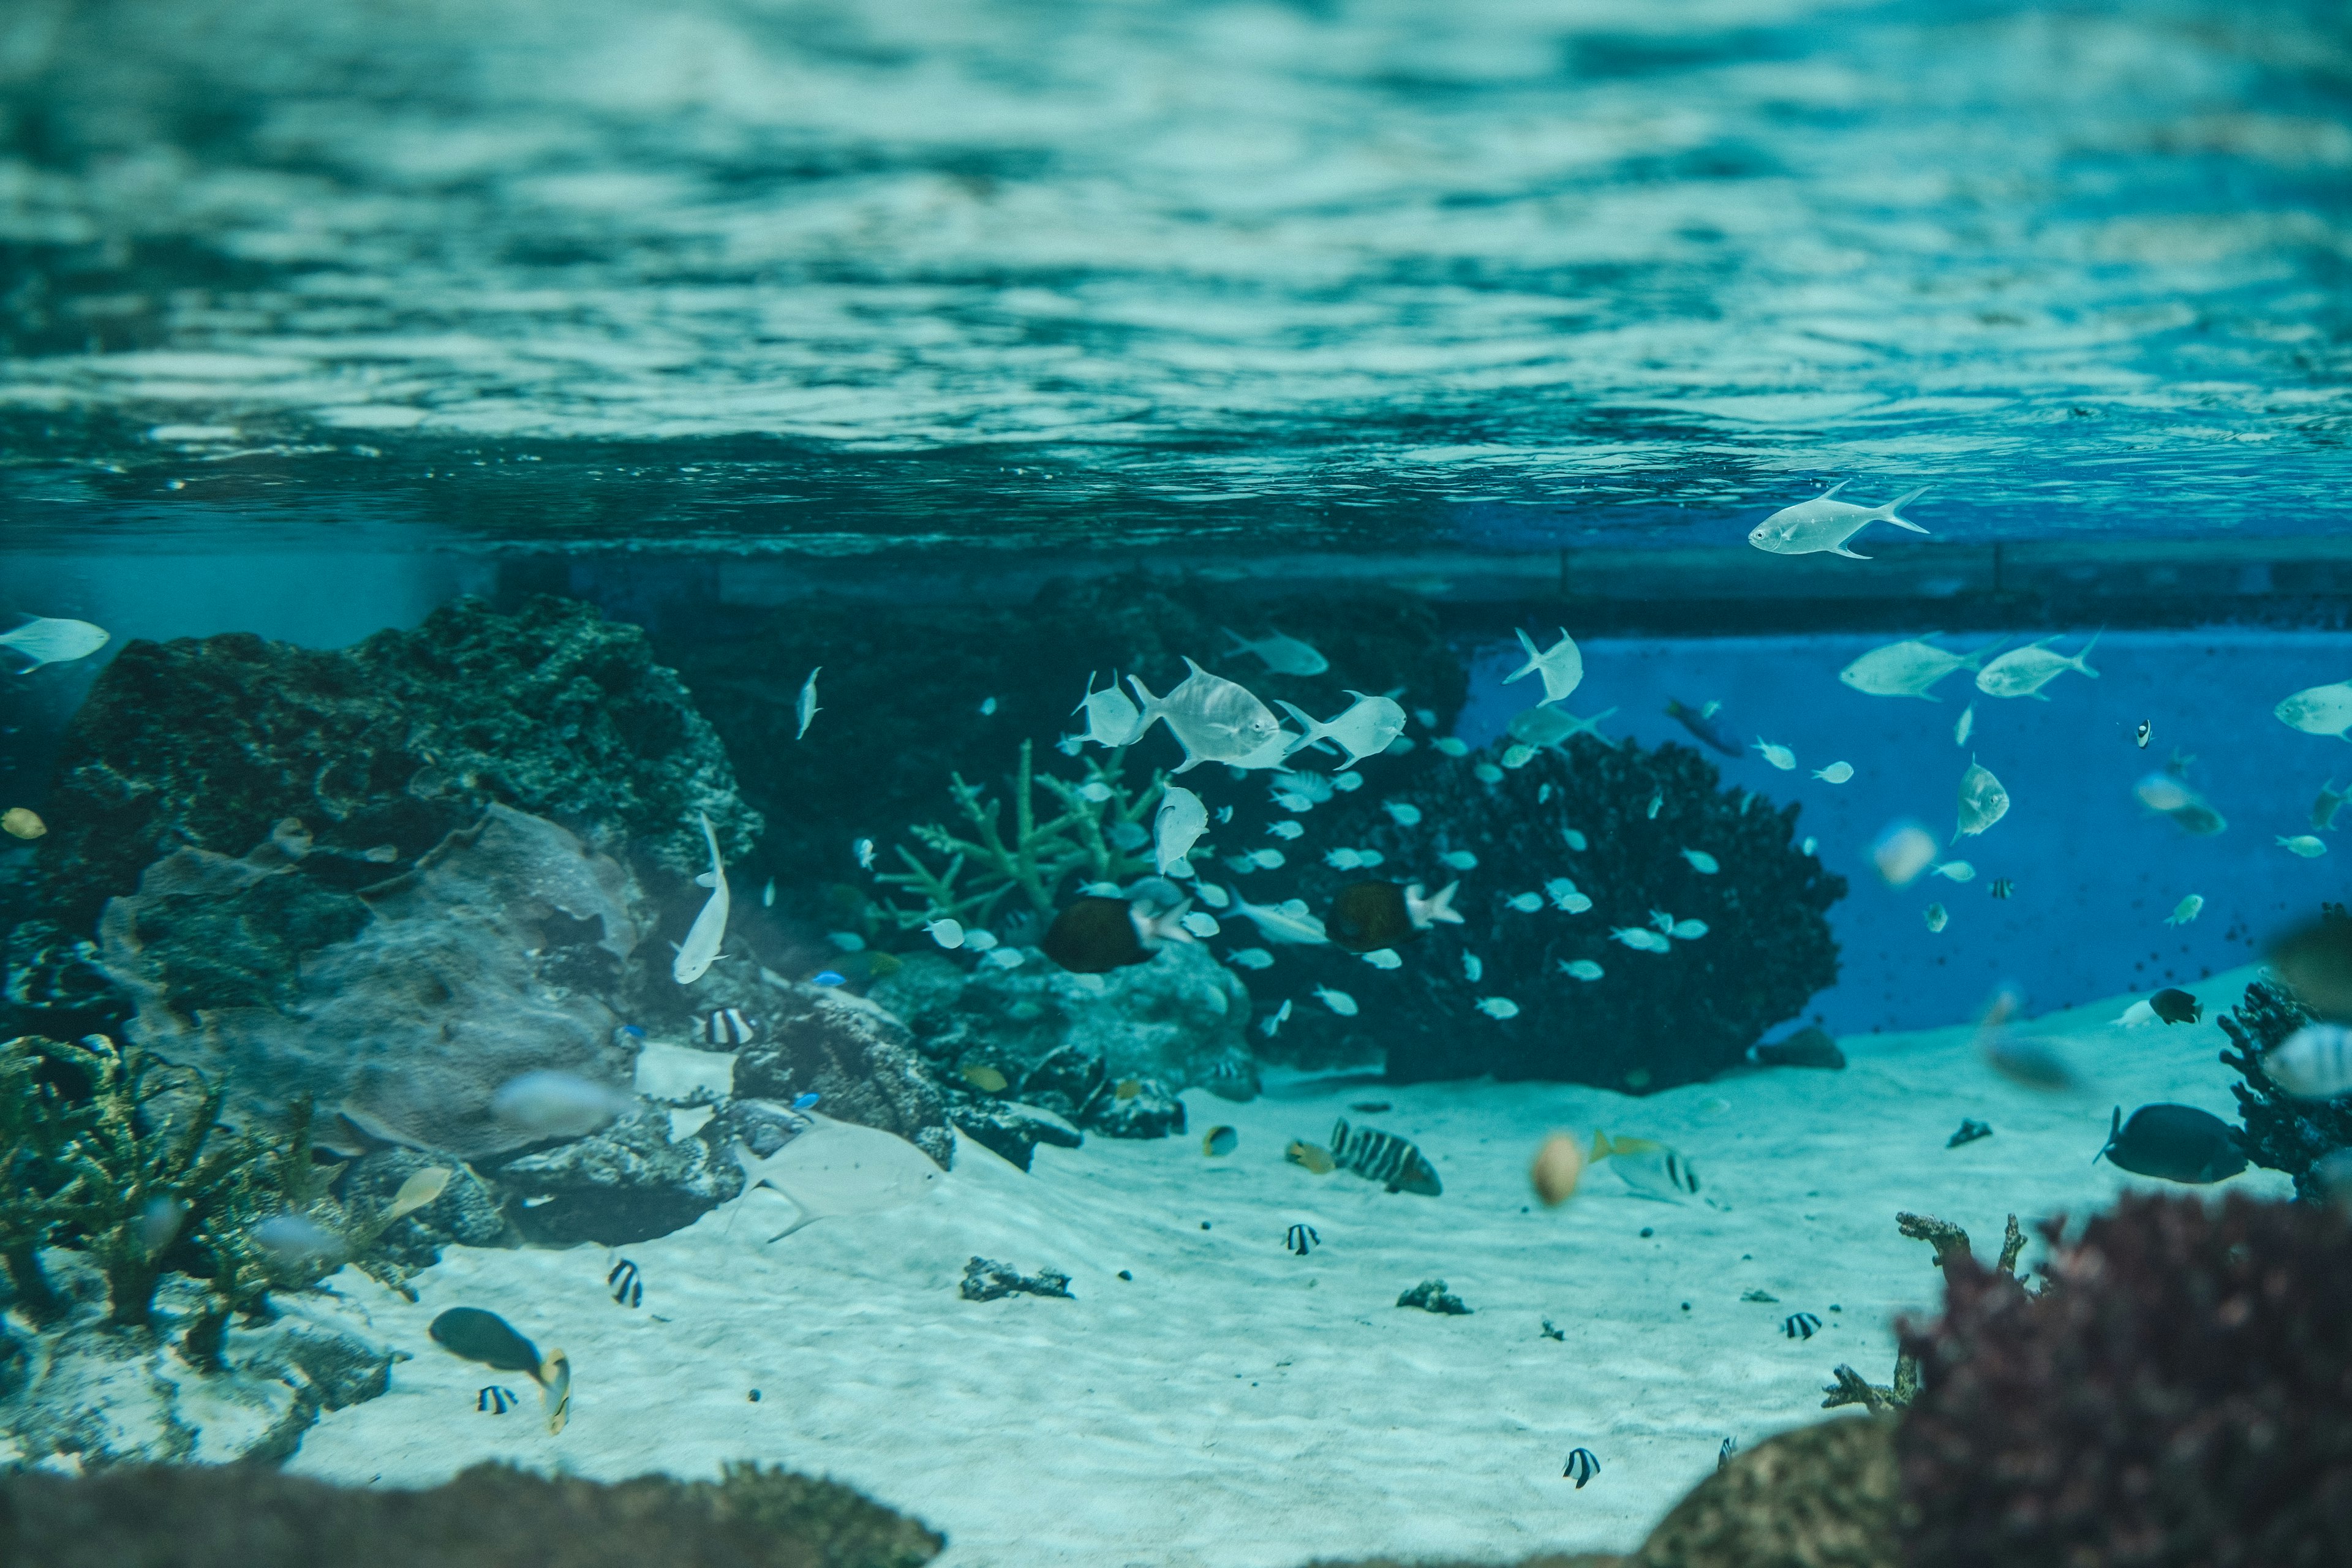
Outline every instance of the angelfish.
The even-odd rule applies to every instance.
[[[710,897],[690,928],[685,942],[678,947],[673,968],[674,980],[680,984],[689,984],[703,977],[719,953],[730,907],[730,893],[714,833],[706,813],[699,816],[711,859],[711,870],[696,878],[697,884],[712,889]]]
[[[1853,559],[1869,559],[1847,548],[1847,541],[1870,523],[1880,520],[1924,535],[1929,531],[1899,516],[1900,509],[1927,492],[1922,486],[1880,507],[1869,508],[1832,499],[1849,481],[1842,480],[1813,500],[1784,508],[1764,520],[1747,537],[1751,546],[1769,552],[1791,555],[1828,552]]]

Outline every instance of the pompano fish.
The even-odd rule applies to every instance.
[[[1528,662],[1505,679],[1506,685],[1532,673],[1539,676],[1546,693],[1538,706],[1558,702],[1572,693],[1583,678],[1583,662],[1580,650],[1563,628],[1559,629],[1559,641],[1550,648],[1539,651],[1531,637],[1521,628],[1516,634],[1526,654]]]
[[[2135,787],[2135,795],[2151,810],[2168,817],[2185,831],[2197,837],[2216,836],[2226,829],[2226,820],[2205,798],[2184,784],[2178,775],[2168,771],[2147,774]]]
[[[684,942],[679,945],[672,969],[676,983],[688,985],[700,979],[719,955],[730,913],[730,897],[714,833],[706,814],[699,814],[711,860],[711,870],[696,878],[697,884],[711,889],[711,895],[693,922]]]
[[[1756,526],[1747,537],[1751,546],[1769,552],[1790,555],[1829,552],[1853,559],[1868,559],[1847,548],[1847,541],[1873,521],[1885,521],[1922,535],[1929,531],[1899,516],[1900,509],[1926,493],[1927,487],[1920,487],[1882,506],[1872,508],[1833,499],[1848,481],[1842,480],[1812,500],[1780,510]]]
[[[1227,651],[1228,655],[1245,654],[1255,657],[1272,672],[1300,677],[1309,677],[1326,672],[1329,668],[1328,660],[1311,645],[1276,631],[1255,642],[1242,637],[1229,628],[1222,628],[1235,645]]]
[[[2330,734],[2352,741],[2352,679],[2343,682],[2301,689],[2284,700],[2273,708],[2274,716],[2293,729],[2310,734]]]
[[[795,740],[804,737],[814,719],[821,710],[817,702],[817,678],[822,667],[812,668],[799,694],[796,704],[797,727]]]
[[[1996,698],[2031,697],[2046,701],[2041,689],[2067,670],[2075,670],[2091,679],[2098,679],[2100,673],[2084,662],[2101,634],[2097,634],[2072,658],[2051,651],[2046,645],[2056,638],[2046,638],[1998,658],[1978,673],[1976,689]]]
[[[1252,921],[1267,942],[1278,944],[1310,945],[1323,944],[1329,941],[1323,921],[1312,914],[1304,900],[1294,899],[1276,906],[1255,906],[1242,899],[1238,893],[1228,889],[1234,915]]]
[[[1208,819],[1206,808],[1199,795],[1182,786],[1170,785],[1165,789],[1154,820],[1154,843],[1157,871],[1161,875],[1190,875],[1191,868],[1185,857],[1205,831]]]
[[[1983,658],[2008,639],[2002,638],[1964,657],[1922,640],[1906,640],[1874,648],[1854,659],[1839,673],[1839,681],[1864,694],[1891,697],[1914,697],[1937,702],[1929,689],[1958,669],[1980,669]]]
[[[1564,710],[1538,705],[1514,715],[1506,728],[1514,740],[1534,746],[1563,748],[1570,738],[1580,733],[1588,734],[1603,745],[1614,747],[1616,743],[1598,732],[1597,725],[1619,710],[1613,706],[1586,719]]]
[[[1973,760],[1961,780],[1958,791],[1958,836],[1981,835],[2003,817],[2011,806],[2010,795],[1996,775]]]
[[[1131,740],[1139,740],[1152,724],[1164,720],[1184,751],[1186,759],[1175,771],[1181,773],[1205,761],[1239,763],[1265,751],[1280,733],[1280,723],[1262,701],[1239,684],[1209,673],[1187,657],[1188,677],[1163,698],[1153,695],[1134,674],[1127,681],[1141,700],[1139,721]]]
[[[1098,691],[1091,686],[1094,676],[1090,670],[1086,698],[1072,712],[1086,714],[1087,731],[1078,739],[1108,748],[1123,747],[1138,736],[1140,716],[1138,708],[1119,688],[1116,670],[1110,686]]]
[[[2346,793],[2334,791],[2332,777],[2324,783],[2311,810],[2311,825],[2315,831],[2331,831],[2347,797]]]
[[[93,624],[77,619],[34,617],[0,637],[0,647],[6,647],[30,661],[16,672],[25,675],[47,664],[77,660],[97,651],[109,641],[111,634]]]
[[[1351,690],[1348,694],[1358,700],[1333,720],[1319,722],[1286,700],[1278,704],[1302,725],[1303,731],[1289,746],[1290,752],[1302,750],[1328,739],[1344,749],[1347,767],[1387,749],[1403,730],[1407,716],[1400,704],[1384,696],[1370,696]]]

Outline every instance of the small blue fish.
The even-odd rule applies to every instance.
[[[819,986],[827,987],[839,986],[845,984],[845,976],[838,972],[831,970],[824,970],[813,976],[812,983]]]
[[[636,1039],[642,1040],[646,1037],[646,1031],[641,1027],[634,1025],[620,1026],[620,1033]]]
[[[809,1091],[797,1096],[793,1102],[793,1109],[796,1110],[806,1110],[819,1102],[821,1096],[818,1092]]]

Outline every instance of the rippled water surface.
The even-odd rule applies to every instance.
[[[2307,532],[2340,528],[2352,310],[2352,39],[2328,4],[1882,5],[1791,0],[1266,4],[492,0],[408,4],[16,0],[0,19],[0,419],[9,535],[378,518],[489,539],[850,546],[880,539],[1436,538],[1506,545],[1609,537],[1734,544],[1758,514],[1835,477],[1889,489],[1932,482],[1937,534]]]

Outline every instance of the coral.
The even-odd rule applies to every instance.
[[[1663,1520],[1640,1549],[1625,1560],[1625,1568],[1889,1568],[1902,1564],[1896,1536],[1899,1478],[1890,1421],[1868,1418],[1821,1422],[1774,1436],[1738,1454],[1698,1484]]]
[[[0,1560],[69,1568],[310,1568],[318,1563],[396,1563],[403,1568],[501,1568],[526,1562],[579,1568],[919,1568],[945,1544],[940,1535],[836,1484],[742,1463],[727,1467],[717,1483],[647,1477],[613,1483],[536,1475],[486,1463],[436,1488],[413,1491],[336,1486],[262,1468],[127,1467],[73,1477],[30,1471],[0,1478]]]
[[[318,652],[237,633],[201,640],[130,641],[100,674],[65,734],[57,781],[44,808],[52,830],[40,849],[44,905],[63,931],[85,931],[108,897],[131,892],[144,867],[184,846],[236,855],[289,816],[310,825],[321,859],[348,889],[377,881],[473,822],[491,802],[565,820],[594,848],[616,855],[625,841],[672,872],[698,873],[706,858],[697,813],[708,812],[730,857],[747,855],[761,824],[740,801],[727,755],[677,675],[655,663],[644,634],[578,602],[539,596],[509,615],[467,598],[440,607],[414,631],[383,631],[347,649]]]
[[[1048,1268],[1033,1276],[1024,1276],[1006,1265],[975,1256],[971,1257],[959,1289],[962,1299],[976,1301],[992,1300],[1015,1293],[1069,1298],[1069,1275]]]
[[[614,1036],[633,958],[646,931],[642,896],[628,871],[554,823],[494,804],[395,876],[347,893],[310,875],[320,851],[300,824],[284,823],[241,860],[184,847],[148,869],[136,895],[111,900],[100,927],[106,967],[139,1005],[130,1037],[159,1056],[228,1079],[230,1121],[279,1125],[298,1097],[316,1103],[320,1142],[354,1153],[381,1139],[471,1158],[521,1148],[533,1135],[492,1117],[489,1099],[504,1080],[549,1068],[625,1086],[632,1050]]]
[[[1932,1324],[1904,1324],[1903,1345],[1920,1361],[1923,1386],[1896,1430],[1905,1500],[1904,1561],[1913,1568],[1998,1563],[2026,1568],[2101,1568],[2101,1564],[2310,1568],[2352,1561],[2352,1224],[2328,1206],[2263,1202],[2232,1191],[2215,1206],[2196,1196],[2127,1195],[2065,1246],[2058,1224],[2048,1225],[2050,1289],[2030,1296],[2007,1274],[1947,1253],[1945,1314]]]
[[[1750,1044],[1837,977],[1837,949],[1823,914],[1846,885],[1795,847],[1797,806],[1777,808],[1748,790],[1720,791],[1715,766],[1682,745],[1610,747],[1580,734],[1486,784],[1475,771],[1501,753],[1447,758],[1430,752],[1365,765],[1368,787],[1318,805],[1305,820],[1316,846],[1375,849],[1382,858],[1374,875],[1438,888],[1460,876],[1454,904],[1466,923],[1435,929],[1385,973],[1329,949],[1282,949],[1258,991],[1269,1002],[1287,988],[1299,1003],[1278,1044],[1289,1050],[1337,1037],[1359,1042],[1340,1055],[1379,1059],[1394,1081],[1477,1076],[1564,1079],[1643,1094],[1704,1079],[1740,1062]],[[1294,893],[1319,911],[1344,883],[1365,875],[1300,856],[1296,877],[1252,876],[1246,896],[1260,904]],[[1611,939],[1614,928],[1652,930],[1658,912],[1706,923],[1706,934],[1647,952]],[[1592,906],[1571,913],[1548,901],[1527,912],[1507,902],[1564,877]],[[1335,1017],[1304,999],[1315,982],[1349,992],[1360,1005],[1355,1017]],[[1515,1017],[1482,1017],[1475,1004],[1489,996],[1512,1001]],[[1579,960],[1600,963],[1603,978],[1582,983],[1562,970]],[[1471,852],[1475,869],[1450,870],[1441,853]],[[1417,807],[1418,821],[1402,826],[1384,808],[1392,804]],[[1467,979],[1463,953],[1480,959],[1481,978]],[[1712,858],[1713,873],[1685,857],[1685,849]]]
[[[2313,1018],[2289,989],[2266,978],[2250,984],[2239,1006],[2215,1019],[2232,1043],[2219,1058],[2240,1073],[2242,1080],[2231,1086],[2243,1119],[2240,1144],[2254,1164],[2291,1173],[2298,1198],[2313,1202],[2325,1200],[2324,1184],[2315,1167],[2330,1153],[2352,1145],[2352,1097],[2316,1101],[2294,1097],[2276,1085],[2261,1068],[2261,1058]]]
[[[529,1242],[561,1246],[587,1241],[614,1247],[661,1236],[681,1228],[742,1189],[742,1173],[722,1148],[701,1137],[673,1139],[668,1110],[656,1108],[621,1119],[593,1133],[485,1164],[485,1170],[509,1197],[508,1212],[516,1229]]]
[[[917,1058],[906,1026],[885,1007],[838,990],[771,984],[764,994],[761,1033],[738,1054],[734,1082],[737,1095],[789,1103],[803,1092],[818,1092],[825,1116],[888,1131],[908,1141],[945,1170],[952,1165],[953,1143],[941,1095]]]
[[[1858,1404],[1875,1415],[1906,1409],[1916,1396],[1919,1385],[1918,1362],[1907,1349],[1898,1351],[1891,1385],[1872,1385],[1849,1365],[1840,1364],[1833,1369],[1833,1383],[1824,1387],[1823,1409]],[[1934,1249],[1934,1265],[1942,1269],[1951,1258],[1973,1259],[1969,1236],[1961,1227],[1936,1218],[1905,1212],[1896,1215],[1897,1229],[1906,1237],[1927,1241]],[[1995,1268],[2000,1274],[2012,1278],[2026,1241],[2013,1213],[2006,1217],[2003,1245]]]
[[[1469,1315],[1471,1310],[1459,1296],[1448,1292],[1444,1279],[1428,1279],[1402,1293],[1395,1303],[1398,1308],[1416,1308],[1433,1313],[1451,1315]]]

